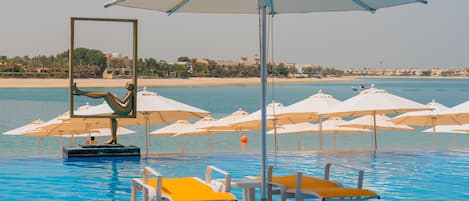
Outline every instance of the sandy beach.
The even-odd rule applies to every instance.
[[[139,79],[137,84],[140,86],[157,87],[197,86],[216,86],[239,85],[255,85],[260,84],[260,78],[191,78],[189,79]],[[0,79],[0,88],[63,88],[69,86],[69,79],[20,79],[12,78],[10,79]],[[120,87],[125,85],[128,80],[122,79],[81,79],[76,81],[80,87]],[[324,78],[320,79],[314,78],[275,78],[274,83],[300,83],[323,82],[350,81],[358,78],[350,77],[341,77],[337,78]],[[270,77],[267,82],[273,82]]]

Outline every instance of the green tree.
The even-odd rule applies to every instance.
[[[190,58],[186,56],[181,56],[179,57],[178,57],[177,61],[180,62],[190,62]]]

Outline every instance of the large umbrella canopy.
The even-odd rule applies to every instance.
[[[371,130],[360,128],[353,128],[341,127],[340,125],[348,122],[339,118],[331,118],[323,122],[323,129],[322,127],[323,132],[331,134],[335,133],[340,134],[354,134],[367,133],[371,132]],[[305,123],[291,124],[283,125],[277,128],[277,133],[281,134],[296,133],[317,133],[321,130],[319,124],[315,124],[304,122]],[[270,130],[267,134],[274,134],[274,130]]]
[[[435,133],[452,133],[453,135],[453,143],[455,146],[457,141],[456,138],[456,134],[467,134],[469,131],[469,124],[465,124],[461,125],[443,125],[435,126],[431,128],[427,129],[422,132],[427,133],[432,133],[433,135],[433,142],[435,146],[435,137],[436,139]]]
[[[177,132],[175,136],[184,135],[203,134],[212,134],[215,132],[202,128],[216,121],[217,120],[209,115],[189,126],[182,129],[178,132]]]
[[[444,117],[454,118],[455,120],[459,122],[459,123],[456,124],[465,124],[469,123],[469,101],[466,101],[449,109],[445,111],[441,112],[439,116]]]
[[[375,116],[379,115],[400,113],[414,111],[420,111],[432,109],[426,106],[408,99],[394,95],[389,93],[385,90],[375,88],[373,84],[369,89],[362,91],[357,95],[342,102],[335,107],[330,110],[326,112],[320,113],[320,115],[327,117],[361,116],[369,115],[373,115],[374,119],[374,130],[373,138],[374,150],[378,149],[377,148],[376,120]]]
[[[295,124],[289,124],[280,126],[277,130],[278,133],[285,134],[292,133],[297,134],[297,146],[300,147],[299,134],[304,133],[325,133],[334,134],[333,138],[334,140],[334,150],[336,147],[336,134],[362,134],[371,132],[367,129],[356,128],[352,128],[340,127],[340,125],[347,122],[339,118],[330,118],[322,123],[322,125],[318,124],[312,124],[307,122]],[[267,133],[270,134],[274,134],[275,130],[272,130]]]
[[[194,124],[191,123],[187,120],[179,120],[171,124],[156,130],[150,133],[150,134],[154,135],[163,136],[173,136],[185,128],[190,127]],[[180,139],[180,144],[181,152],[184,152],[185,148],[185,144],[183,136]]]
[[[2,134],[7,135],[23,135],[28,132],[35,130],[41,125],[45,122],[39,119],[20,127],[7,131]]]
[[[386,90],[376,88],[372,85],[369,89],[362,91],[357,95],[344,101],[327,111],[319,113],[325,117],[335,117],[358,116],[371,115],[404,113],[405,112],[416,111],[431,110],[429,107],[411,100],[388,93]]]
[[[207,140],[209,152],[211,152],[212,148],[211,135],[216,133],[215,132],[215,131],[208,130],[201,127],[206,127],[206,126],[211,124],[217,120],[209,115],[189,126],[182,129],[173,136],[192,135],[201,135],[206,134],[207,136]]]
[[[163,127],[152,132],[150,134],[154,135],[167,136],[172,136],[176,134],[183,129],[189,127],[191,127],[193,124],[186,120],[178,120],[178,121]]]
[[[148,91],[145,86],[143,90],[137,93],[137,118],[133,118],[119,119],[119,122],[125,125],[134,124],[143,125],[147,123],[150,124],[166,124],[178,120],[182,120],[199,119],[204,117],[210,114],[210,112],[173,100],[162,96],[156,93]]]
[[[72,137],[86,137],[93,136],[97,137],[106,136],[111,136],[111,129],[107,128],[99,128],[95,129],[92,129],[80,131],[70,131],[66,132],[62,130],[52,130],[54,131],[41,130],[39,129],[27,132],[25,135],[30,136],[51,136]],[[137,133],[135,131],[128,129],[124,127],[118,127],[117,130],[117,135],[125,135]]]
[[[394,124],[394,123],[390,121],[390,118],[384,115],[376,115],[376,129],[379,130],[395,130],[404,131],[415,130],[415,129],[406,125],[402,125]],[[373,129],[374,127],[373,116],[371,115],[367,115],[365,116],[359,117],[351,120],[340,125],[342,127],[356,128],[369,129]]]
[[[249,115],[249,113],[240,108],[238,110],[229,115],[219,119],[203,127],[199,127],[201,128],[213,131],[237,131],[241,132],[246,130],[241,127],[236,127],[232,126],[233,123]]]
[[[418,2],[427,4],[426,0],[337,0],[317,0],[313,1],[299,0],[286,1],[282,0],[242,0],[238,1],[220,0],[187,0],[183,1],[173,0],[115,0],[105,6],[117,5],[136,8],[156,10],[170,14],[176,12],[201,13],[237,13],[241,14],[248,13],[260,15],[260,46],[261,102],[261,117],[262,121],[261,126],[262,148],[262,179],[261,200],[265,200],[267,195],[266,190],[266,146],[267,112],[266,104],[267,74],[266,70],[267,52],[267,15],[268,11],[273,15],[279,13],[299,13],[316,12],[339,11],[349,11],[360,10],[373,12],[380,8],[389,7]]]
[[[136,8],[155,10],[168,13],[178,12],[191,13],[221,13],[244,14],[259,14],[259,0],[239,0],[235,1],[229,0],[189,0],[185,1],[175,0],[116,0],[106,5],[107,6],[115,4],[121,6]],[[313,0],[292,0],[288,1],[282,0],[269,0],[266,6],[269,13],[279,14],[286,13],[302,13],[317,12],[340,11],[375,11],[376,9],[418,2],[426,3],[426,0]]]
[[[341,102],[330,95],[324,93],[320,89],[319,92],[301,101],[295,103],[284,108],[278,116],[280,117],[289,118],[293,121],[297,123],[314,120],[319,120],[319,149],[321,150],[323,149],[322,144],[323,137],[322,136],[322,117],[318,113],[325,112],[336,105]]]
[[[462,125],[443,125],[435,126],[433,130],[433,128],[429,128],[422,131],[422,132],[426,133],[430,133],[434,132],[439,133],[465,133],[463,130],[467,128],[469,128],[469,124],[464,124]]]
[[[325,112],[334,106],[341,102],[330,95],[323,93],[321,89],[319,92],[305,99],[290,105],[284,108],[278,115],[280,117],[286,117],[292,119],[293,121],[297,120],[311,120],[320,118],[319,113]]]
[[[433,146],[437,145],[436,144],[436,133],[435,126],[440,125],[450,125],[461,124],[461,120],[459,120],[456,116],[452,115],[441,115],[450,109],[434,100],[426,105],[433,110],[426,111],[408,112],[400,115],[391,119],[392,122],[400,124],[419,126],[432,126],[433,130],[433,134],[432,138]]]
[[[434,100],[426,105],[426,106],[432,109],[427,111],[408,112],[395,117],[391,119],[392,122],[398,124],[410,125],[419,126],[427,126],[446,125],[450,125],[461,124],[455,116],[449,115],[443,116],[441,114],[449,109],[449,108],[439,103]]]
[[[283,104],[273,101],[272,103],[267,105],[266,108],[266,120],[267,120],[266,124],[268,128],[273,128],[280,125],[287,124],[291,124],[296,122],[289,118],[278,117],[277,115],[284,109],[284,108]],[[258,111],[252,113],[232,123],[231,126],[234,127],[240,128],[244,130],[261,130],[261,125],[262,121],[261,114],[262,110],[258,110]]]
[[[110,120],[106,118],[70,118],[69,112],[66,112],[50,120],[39,126],[36,130],[45,133],[42,135],[60,135],[60,133],[83,133],[87,132],[92,129],[106,128],[110,128],[111,124]],[[100,114],[105,114],[103,113],[93,112],[96,111],[101,111],[102,105],[94,106],[88,104],[88,103],[84,105],[77,108],[74,113],[79,115]]]

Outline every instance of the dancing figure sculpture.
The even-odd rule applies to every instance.
[[[109,92],[101,91],[83,91],[79,90],[75,82],[72,87],[73,95],[77,95],[79,96],[83,95],[88,97],[97,99],[98,98],[104,98],[110,107],[114,111],[114,115],[121,116],[127,116],[133,112],[133,105],[135,96],[134,91],[135,86],[131,83],[127,83],[126,86],[127,92],[125,96],[121,99],[115,96]],[[118,124],[115,116],[109,120],[111,120],[111,132],[112,134],[111,139],[104,143],[109,144],[117,144],[117,130]]]

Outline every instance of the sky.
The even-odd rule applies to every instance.
[[[276,15],[273,19],[273,60],[291,63],[314,64],[335,67],[401,68],[406,67],[456,67],[469,66],[469,27],[467,21],[469,17],[469,0],[429,0],[429,4],[413,4],[379,10],[375,13],[365,12],[348,12],[293,14]],[[258,17],[253,15],[207,14],[187,14],[177,13],[170,16],[161,12],[119,7],[103,8],[104,3],[111,0],[1,0],[0,19],[0,55],[17,56],[55,55],[69,48],[69,25],[70,17],[97,17],[138,19],[139,27],[139,57],[150,57],[173,61],[179,56],[200,57],[218,60],[237,60],[242,56],[254,57],[259,51]],[[130,56],[131,48],[131,26],[127,24],[80,23],[76,26],[76,47],[96,48],[108,52],[120,52]]]

